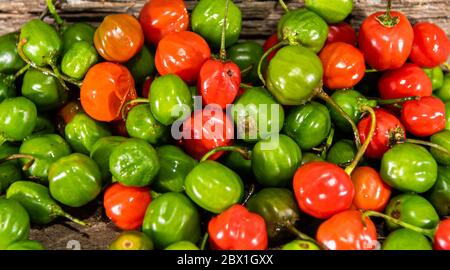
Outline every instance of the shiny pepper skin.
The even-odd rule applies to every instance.
[[[147,208],[151,201],[150,189],[143,187],[128,187],[116,182],[106,190],[104,197],[104,207],[107,215],[118,228],[125,230],[134,230],[140,228],[142,225]]]
[[[328,34],[326,44],[329,44],[335,42],[343,42],[351,45],[355,45],[357,40],[356,33],[352,26],[349,24],[345,22],[341,22],[341,23],[329,25]]]
[[[144,44],[144,35],[141,27],[138,21],[133,16],[126,14],[117,14],[115,15],[110,15],[105,17],[103,21],[97,29],[94,36],[94,43],[96,48],[100,55],[108,61],[123,63],[129,60],[140,51]]]
[[[434,238],[434,249],[437,250],[450,250],[450,219],[448,218],[439,223],[436,230]]]
[[[203,100],[204,104],[217,104],[224,110],[228,105],[233,103],[238,93],[241,81],[241,73],[239,67],[231,61],[224,62],[217,60],[208,60],[203,65],[200,71],[198,82],[198,88]]]
[[[212,219],[211,220],[208,225],[208,232],[210,236],[210,242],[213,248],[217,250],[266,250],[268,245],[268,240],[266,226],[264,219],[257,214],[251,213],[242,205],[235,205]]]
[[[391,195],[391,189],[382,179],[380,175],[376,170],[372,168],[367,166],[362,166],[364,167],[359,167],[354,170],[351,176],[355,190],[355,196],[353,201],[353,205],[358,209],[365,210],[382,211],[386,206],[388,202]]]
[[[429,96],[431,97],[423,97],[419,100],[414,100],[405,102],[402,109],[401,116],[402,123],[404,124],[407,131],[416,136],[423,137],[429,136],[434,134],[444,129],[446,123],[445,119],[446,115],[445,110],[445,104],[439,99],[435,97]]]

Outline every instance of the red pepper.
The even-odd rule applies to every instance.
[[[450,250],[450,218],[447,218],[439,223],[436,230],[434,238],[434,249],[437,250]]]
[[[249,212],[243,205],[234,205],[219,215],[211,219],[208,225],[208,232],[210,236],[210,242],[213,249],[220,250],[263,250],[267,249],[268,243],[268,236],[265,222],[263,218],[257,214]]]
[[[147,208],[151,201],[150,191],[148,188],[130,187],[125,186],[119,183],[115,183],[107,189],[104,195],[104,207],[107,215],[116,226],[124,230],[134,230],[140,228],[142,225]]]
[[[148,98],[149,96],[150,88],[154,78],[153,76],[150,76],[146,78],[142,87],[142,95],[144,98]]]
[[[363,220],[362,213],[355,210],[348,210],[343,212],[342,212],[335,215],[321,224],[318,229],[316,237],[317,241],[326,247],[331,250],[372,250],[376,248],[377,240],[377,235],[375,226],[368,216]]]
[[[431,97],[423,97],[419,100],[412,100],[403,103],[401,114],[401,119],[407,131],[416,136],[423,137],[430,136],[444,129],[446,124],[446,115],[445,104],[438,98],[430,96]]]
[[[341,23],[329,25],[328,37],[326,43],[327,44],[328,44],[335,42],[343,42],[354,46],[356,43],[356,33],[352,26],[349,24],[345,22],[341,22]]]

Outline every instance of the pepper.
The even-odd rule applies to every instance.
[[[174,192],[170,192],[164,194],[157,198],[149,205],[143,222],[142,231],[153,240],[155,248],[162,249],[180,241],[189,241],[196,244],[200,237],[200,220],[198,211],[190,200],[183,194]]]
[[[306,8],[313,11],[325,19],[327,23],[338,23],[342,21],[352,12],[353,6],[353,0],[326,1],[328,0],[306,0],[305,3]]]
[[[376,170],[371,167],[365,166],[357,167],[353,172],[351,176],[352,181],[355,189],[355,196],[353,201],[353,205],[358,209],[365,210],[381,211],[385,208],[389,201],[391,194],[391,189],[381,178],[380,174]]]
[[[290,242],[286,244],[284,244],[281,248],[281,250],[320,250],[319,246],[309,241],[303,240],[294,240]]]
[[[440,89],[436,90],[434,94],[444,102],[446,102],[450,101],[450,73],[448,73],[444,75],[444,80],[443,85]]]
[[[62,34],[63,46],[63,53],[67,52],[73,44],[80,41],[84,41],[90,44],[90,45],[94,45],[94,36],[96,29],[92,25],[82,22],[77,22],[66,27]]]
[[[258,214],[265,220],[269,241],[277,243],[290,238],[292,228],[300,219],[300,213],[293,194],[290,190],[283,188],[264,188],[250,198],[247,203],[248,210]]]
[[[182,241],[172,244],[165,248],[165,250],[199,250],[199,248],[194,244],[188,241]]]
[[[110,171],[115,180],[126,186],[131,186],[142,187],[151,184],[154,180],[160,169],[160,163],[155,149],[149,144],[143,140],[139,139],[127,139],[113,150],[109,159],[109,165]]]
[[[439,223],[439,225],[437,226],[434,238],[434,249],[437,250],[450,250],[450,219],[447,218]]]
[[[328,37],[327,38],[326,44],[329,44],[335,42],[343,42],[347,43],[351,45],[355,45],[357,40],[356,32],[350,24],[346,22],[341,22],[341,23],[329,25]]]
[[[54,77],[50,75],[47,75],[35,69],[29,69],[25,74],[23,79],[22,90],[21,88],[22,95],[32,101],[36,106],[39,111],[46,111],[54,109],[65,103],[68,98],[68,94],[58,80]]]
[[[416,136],[421,137],[425,137],[430,136],[444,129],[445,127],[445,104],[439,99],[435,97],[430,96],[426,97],[423,97],[418,100],[413,100],[402,103],[401,119],[407,131]]]
[[[443,166],[438,166],[438,176],[435,184],[427,195],[428,200],[430,201],[440,216],[448,216],[450,212],[450,169]]]
[[[13,74],[23,68],[26,64],[17,52],[17,46],[19,35],[18,33],[11,33],[0,36],[0,73],[5,74]]]
[[[13,200],[9,200],[4,198],[0,198],[0,219],[2,222],[2,226],[0,226],[0,249],[4,250],[10,245],[16,242],[22,241],[27,239],[29,234],[30,228],[30,223],[28,214],[26,210],[17,202]]]
[[[127,68],[129,69],[136,83],[139,85],[143,84],[146,77],[152,75],[155,70],[154,58],[154,54],[149,50],[147,46],[144,45],[140,51],[131,59],[126,63]]]
[[[279,136],[275,136],[258,142],[253,148],[252,153],[252,169],[257,182],[262,185],[268,187],[284,187],[290,185],[293,176],[300,165],[302,160],[302,152],[296,142],[286,135],[280,134]]]
[[[6,195],[7,199],[19,202],[28,212],[31,222],[34,223],[43,225],[48,224],[58,217],[63,217],[83,226],[87,224],[73,217],[62,209],[50,195],[50,192],[48,188],[40,184],[27,181],[16,181],[8,189]]]
[[[185,180],[185,191],[189,198],[202,208],[213,213],[219,214],[228,208],[242,200],[244,191],[244,186],[242,181],[238,175],[233,171],[220,163],[210,160],[202,161],[190,171]]]
[[[381,163],[380,173],[384,181],[391,186],[399,190],[407,192],[408,191],[413,192],[422,193],[430,189],[435,183],[437,176],[437,164],[432,156],[424,147],[408,143],[401,144],[398,144],[393,147],[384,154]]]
[[[12,160],[0,164],[0,195],[4,193],[11,184],[17,181],[22,179],[22,171],[17,165],[17,160]],[[17,154],[19,152],[19,148],[11,145],[7,143],[0,146],[0,159],[4,159],[11,155]]]
[[[101,190],[101,174],[97,164],[87,156],[77,153],[75,153],[68,156],[60,158],[50,166],[48,177],[49,181],[50,192],[53,198],[67,206],[74,207],[80,207],[95,199]]]
[[[138,231],[129,231],[127,232],[122,232],[109,246],[109,250],[153,250],[154,246],[150,238],[143,233]]]
[[[79,80],[83,79],[88,71],[93,65],[97,63],[98,59],[98,55],[95,47],[91,44],[85,41],[78,41],[71,46],[66,52],[62,58],[61,67],[62,72],[72,78]]]
[[[165,146],[157,147],[157,151],[161,166],[157,176],[152,185],[152,188],[160,192],[182,192],[185,188],[185,178],[193,168],[197,165],[197,161],[188,155],[179,148],[175,146],[171,145],[163,145]]]
[[[36,121],[36,125],[34,130],[33,131],[32,135],[31,135],[24,140],[39,135],[43,135],[52,134],[56,133],[56,128],[52,120],[54,120],[49,117],[45,115],[38,115]]]
[[[111,136],[111,134],[107,127],[101,123],[97,122],[84,113],[79,113],[74,116],[71,122],[66,125],[65,130],[65,137],[67,141],[70,145],[74,151],[84,154],[88,155],[91,151],[93,147],[97,140],[103,137]]]
[[[38,179],[42,183],[48,183],[48,172],[51,165],[53,163],[62,157],[70,155],[72,152],[68,143],[60,136],[56,134],[48,134],[46,135],[40,135],[29,139],[23,142],[19,151],[20,154],[29,155],[33,157],[33,162],[26,172],[26,175]],[[23,167],[31,161],[29,158],[21,158],[20,161]]]
[[[45,249],[43,245],[40,242],[31,240],[22,240],[24,241],[19,241],[12,244],[7,247],[7,250],[43,250]]]
[[[234,171],[240,175],[241,179],[246,179],[251,178],[253,177],[252,166],[252,160],[250,159],[246,159],[242,154],[237,152],[232,151],[227,154],[222,157],[224,158],[221,158],[221,163],[222,163],[226,166]],[[235,146],[242,147],[247,147],[244,145],[237,145]]]
[[[165,142],[169,136],[170,131],[169,127],[166,126],[157,121],[153,115],[150,107],[146,104],[142,104],[134,107],[130,110],[127,116],[126,121],[126,130],[130,137],[135,138],[142,139],[146,141],[151,144],[160,144]]]
[[[221,32],[225,18],[225,10],[224,8],[227,4],[227,0],[200,0],[194,8],[191,15],[191,24],[193,31],[204,37],[213,48],[219,48],[221,44]],[[227,22],[225,34],[225,42],[229,47],[238,40],[241,31],[242,17],[240,9],[231,0],[229,4],[227,15]]]
[[[15,86],[13,77],[10,76],[12,75],[5,75],[1,73],[0,74],[0,102],[8,98],[14,97],[17,95],[16,90],[16,86]]]
[[[91,150],[90,157],[96,162],[99,167],[102,177],[103,183],[108,183],[112,177],[111,173],[109,169],[109,161],[111,154],[115,148],[119,146],[123,142],[127,140],[126,138],[118,136],[106,136],[108,137],[103,137],[97,140],[93,146]]]
[[[248,41],[246,42],[240,42],[228,48],[227,52],[228,56],[232,61],[238,65],[241,71],[242,81],[247,83],[256,84],[260,82],[257,72],[258,64],[261,58],[264,53],[263,47],[255,42]]]
[[[317,161],[324,161],[324,159],[318,155],[310,152],[305,152],[307,153],[302,153],[302,160],[301,165],[303,165],[310,162]]]
[[[442,88],[444,83],[444,74],[442,70],[438,65],[437,67],[431,68],[422,68],[425,73],[431,81],[432,83],[432,87],[433,91]]]
[[[430,142],[436,144],[445,149],[450,149],[450,131],[448,130],[444,130],[437,133],[436,133],[430,137]],[[433,156],[438,163],[444,165],[450,165],[450,156],[446,153],[434,148],[431,148],[430,151]]]
[[[302,150],[310,150],[323,142],[329,134],[331,127],[331,121],[330,114],[326,106],[316,102],[311,102],[297,107],[296,107],[291,110],[286,118],[286,122],[284,128],[284,133],[293,138]]]
[[[9,98],[0,103],[0,144],[2,144],[6,141],[20,141],[27,137],[27,136],[31,135],[36,125],[37,113],[37,109],[33,102],[28,99],[24,97],[18,97],[14,98]],[[20,122],[20,125],[16,124]]]
[[[389,234],[382,244],[381,249],[384,250],[432,250],[432,247],[430,243],[424,235],[420,233],[402,228],[404,229],[399,229]]]
[[[233,205],[228,209],[210,220],[208,224],[208,232],[210,236],[210,242],[213,249],[220,250],[267,250],[268,242],[266,226],[263,218],[257,214],[251,213],[242,205]]]
[[[328,151],[327,155],[326,156],[326,161],[333,163],[339,166],[344,166],[348,164],[353,160],[355,156],[357,151],[353,141],[352,140],[342,139],[333,144]]]
[[[431,229],[436,227],[439,222],[439,217],[436,211],[430,202],[429,202],[424,198],[418,195],[414,194],[401,194],[391,199],[385,210],[386,214],[406,223],[422,228],[427,229]],[[399,226],[393,223],[388,220],[387,225],[388,229],[392,231],[399,228]]]
[[[254,87],[246,90],[234,103],[232,110],[232,115],[237,128],[238,138],[248,142],[255,142],[279,133],[283,127],[285,116],[283,107],[263,88],[259,87]]]

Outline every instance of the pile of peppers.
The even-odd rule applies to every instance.
[[[106,248],[117,250],[204,250],[260,250],[271,249],[294,250],[450,250],[450,78],[449,67],[450,41],[442,28],[430,22],[411,23],[403,12],[391,10],[391,0],[386,1],[387,9],[368,16],[360,26],[358,36],[347,20],[354,6],[352,0],[305,0],[305,6],[294,10],[280,0],[278,5],[285,10],[275,32],[263,45],[250,41],[239,41],[243,18],[241,10],[232,0],[200,0],[189,15],[183,0],[148,0],[137,18],[128,14],[107,15],[97,28],[85,22],[69,24],[60,17],[54,1],[46,0],[47,8],[41,17],[26,22],[19,31],[0,36],[0,249],[46,249],[41,243],[29,238],[30,227],[70,221],[77,226],[91,226],[73,215],[74,210],[100,201],[105,215],[123,233]]]

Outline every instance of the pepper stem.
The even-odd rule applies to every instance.
[[[293,234],[295,235],[300,239],[312,242],[313,243],[320,247],[322,249],[328,249],[319,243],[313,238],[305,234],[297,229],[293,224],[289,223],[287,225],[286,223],[286,228]]]
[[[29,159],[31,160],[25,164],[22,169],[24,171],[26,171],[31,167],[35,160],[35,157],[31,155],[25,154],[14,154],[7,157],[0,159],[0,164],[1,164],[8,161],[24,158]]]
[[[249,89],[255,87],[253,86],[248,84],[242,83],[240,83],[240,87],[242,88]]]
[[[16,79],[24,73],[31,67],[29,66],[31,65],[27,64],[14,75],[14,79]]]
[[[361,111],[365,111],[370,113],[371,119],[371,123],[369,133],[364,143],[358,151],[355,156],[352,162],[349,166],[345,168],[345,172],[349,175],[351,175],[351,174],[358,164],[363,156],[369,145],[374,135],[376,128],[376,117],[375,112],[370,106],[362,105],[360,109]]]
[[[55,212],[56,215],[59,216],[66,218],[71,221],[82,226],[89,227],[90,227],[90,224],[87,223],[78,219],[67,213],[60,208],[58,206],[58,208]]]
[[[347,120],[347,121],[351,126],[353,131],[355,144],[358,150],[361,146],[359,132],[356,125],[353,121],[345,111],[327,94],[323,91],[322,87],[319,87],[316,92],[316,96],[321,99],[323,100],[340,114],[343,118]]]
[[[53,2],[53,0],[46,0],[47,8],[50,13],[54,18],[57,25],[62,29],[65,27],[65,23],[59,15],[56,10],[55,6]]]
[[[322,150],[321,151],[321,155],[320,155],[322,159],[325,159],[328,150],[332,144],[334,138],[334,134],[335,130],[334,127],[331,127],[329,134],[327,138],[326,143]]]
[[[131,100],[124,104],[121,109],[121,115],[123,120],[125,121],[127,117],[127,110],[129,106],[138,103],[149,103],[149,100],[146,98],[136,98],[138,99]]]
[[[269,54],[273,52],[274,50],[278,49],[283,46],[287,45],[290,43],[286,40],[283,40],[276,44],[272,47],[267,50],[262,56],[258,64],[258,67],[257,72],[260,79],[263,83],[265,87],[266,83],[261,71],[263,61],[267,58]]]
[[[285,11],[286,13],[290,11],[286,4],[285,4],[283,0],[279,0],[279,3]]]
[[[393,223],[407,229],[418,232],[428,237],[432,240],[434,239],[435,229],[424,229],[407,223],[395,218],[385,214],[374,211],[368,210],[369,211],[365,211],[362,215],[363,220],[367,217],[371,217],[371,216],[375,217],[379,217],[385,219],[385,220]]]
[[[249,66],[242,70],[241,71],[241,76],[246,76],[247,74],[248,73],[253,69],[254,65],[255,64],[250,64]]]
[[[56,77],[65,90],[68,91],[70,90],[63,79],[62,80],[62,75],[59,70],[56,64],[52,61],[51,60],[49,64],[53,71]]]
[[[248,160],[251,159],[250,154],[248,150],[242,147],[238,146],[220,146],[222,147],[217,147],[213,149],[208,152],[201,158],[200,162],[206,161],[209,158],[215,154],[222,151],[231,151],[236,152],[240,154],[246,159]]]
[[[205,250],[208,238],[209,238],[209,236],[208,232],[206,232],[203,238],[201,243],[200,250]]]
[[[376,99],[377,104],[380,105],[388,105],[402,103],[409,101],[415,100],[419,100],[421,98],[418,96],[412,96],[410,97],[401,98],[395,99]]]
[[[225,39],[226,35],[227,21],[229,5],[229,0],[226,0],[225,10],[223,24],[221,36],[221,42],[220,55],[220,59],[223,61],[227,60],[226,59],[226,43]]]
[[[399,17],[397,16],[392,17],[391,14],[391,0],[387,0],[387,4],[386,13],[375,18],[381,24],[386,27],[391,28],[395,26],[399,23]]]
[[[254,193],[255,191],[255,185],[253,184],[252,183],[248,191],[244,200],[243,201],[242,205],[244,206],[246,205],[248,201]]]
[[[450,151],[440,145],[430,142],[421,140],[411,139],[408,138],[402,141],[401,140],[396,143],[410,143],[414,144],[427,146],[435,149],[442,152],[447,155],[450,156]]]
[[[379,71],[375,69],[374,69],[367,69],[366,68],[365,73],[374,73]]]

